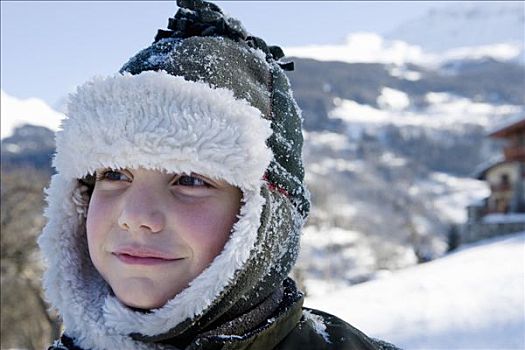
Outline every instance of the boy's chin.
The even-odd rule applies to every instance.
[[[119,286],[122,288],[113,288],[114,295],[118,298],[118,300],[129,308],[146,311],[159,308],[163,306],[171,299],[175,297],[178,292],[174,291],[168,291],[172,293],[158,293],[158,290],[151,288],[130,288],[132,286]]]
[[[160,307],[164,306],[169,299],[165,298],[159,300],[155,300],[151,298],[141,299],[126,297],[122,297],[117,294],[116,295],[121,303],[134,310],[141,311],[148,311],[154,309],[160,308]]]

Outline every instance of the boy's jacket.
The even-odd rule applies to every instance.
[[[284,281],[284,296],[283,301],[275,312],[266,320],[253,329],[241,335],[229,334],[218,334],[216,330],[211,330],[195,337],[189,342],[179,338],[166,339],[160,342],[152,343],[152,347],[163,344],[163,349],[170,350],[182,349],[187,350],[324,350],[395,350],[399,349],[388,343],[368,337],[358,330],[342,320],[332,315],[316,310],[302,307],[303,297],[301,293],[296,290],[295,285],[290,278]],[[75,340],[65,334],[47,350],[96,350],[94,349],[83,349],[75,345]],[[217,328],[221,328],[220,324]]]

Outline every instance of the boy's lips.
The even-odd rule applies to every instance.
[[[167,263],[184,259],[184,257],[178,257],[158,249],[142,246],[130,246],[126,247],[121,247],[115,250],[111,253],[114,255],[121,261],[128,264],[141,264],[145,265],[160,264]]]

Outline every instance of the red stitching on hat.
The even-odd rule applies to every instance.
[[[285,189],[274,183],[269,181],[267,172],[263,177],[263,179],[267,184],[268,189],[273,192],[277,191],[278,192],[286,196],[287,197],[289,197],[289,192]]]

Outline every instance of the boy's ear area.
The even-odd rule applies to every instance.
[[[82,178],[78,179],[79,185],[79,186],[83,186],[82,185],[87,187],[86,193],[91,197],[92,194],[95,186],[96,180],[96,173],[92,173],[94,174],[89,174]]]

